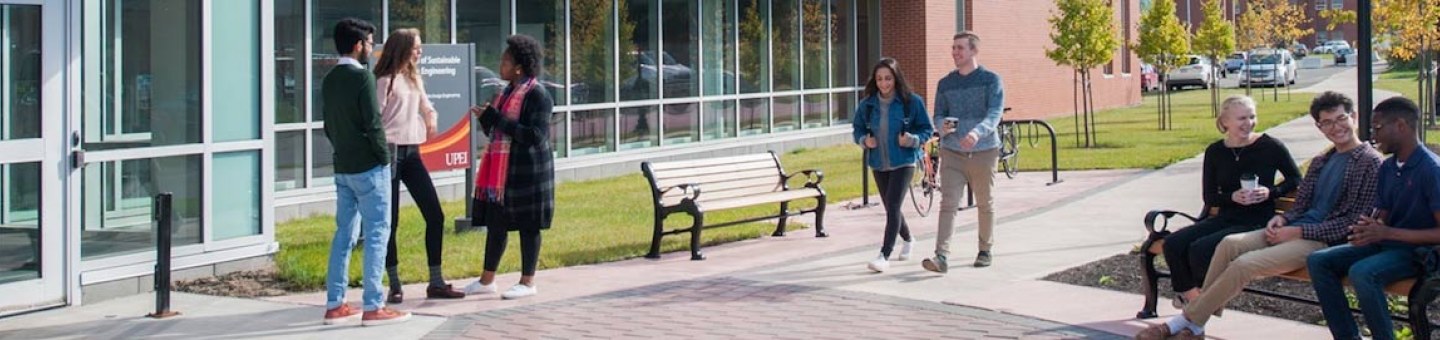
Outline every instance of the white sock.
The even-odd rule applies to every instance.
[[[1204,327],[1195,323],[1187,321],[1188,325],[1187,327],[1191,330],[1194,335],[1200,336],[1204,336]]]
[[[1177,315],[1166,321],[1165,325],[1166,324],[1169,330],[1169,335],[1176,335],[1181,329],[1189,327],[1191,324],[1183,315]]]

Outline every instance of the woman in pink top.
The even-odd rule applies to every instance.
[[[385,262],[390,284],[387,302],[397,304],[404,300],[399,279],[396,236],[399,232],[399,184],[402,180],[426,221],[425,241],[430,277],[426,294],[428,298],[454,299],[463,298],[465,294],[456,290],[444,281],[441,269],[442,246],[445,220],[431,177],[421,159],[419,146],[436,133],[436,113],[424,89],[417,65],[422,53],[420,33],[417,29],[406,28],[394,31],[386,40],[381,56],[375,67],[377,98],[381,107],[381,119],[394,157],[392,167],[391,200],[392,228]]]

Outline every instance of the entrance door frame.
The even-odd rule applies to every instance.
[[[0,284],[0,296],[5,296],[5,302],[0,305],[0,316],[16,313],[76,303],[78,283],[76,275],[76,241],[68,226],[68,186],[73,175],[68,159],[66,131],[69,131],[68,113],[72,103],[68,99],[67,84],[75,72],[65,64],[74,55],[66,49],[72,33],[65,25],[69,16],[65,2],[61,0],[0,0],[0,5],[40,6],[41,48],[40,101],[41,115],[40,138],[11,141],[0,141],[0,155],[6,155],[0,161],[7,164],[40,162],[40,208],[38,213],[40,242],[40,278],[4,284]]]

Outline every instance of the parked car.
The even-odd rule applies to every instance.
[[[1353,57],[1355,54],[1354,50],[1350,48],[1343,48],[1334,50],[1334,61],[1336,65],[1342,65],[1348,62],[1348,58]]]
[[[1186,64],[1171,71],[1167,74],[1165,85],[1172,90],[1176,90],[1188,86],[1197,86],[1207,89],[1214,84],[1212,76],[1215,72],[1209,59],[1203,56],[1195,55],[1186,56]]]
[[[1293,44],[1289,49],[1296,59],[1303,59],[1309,54],[1309,50],[1308,46],[1302,43],[1298,43]]]
[[[1343,40],[1330,40],[1315,48],[1313,52],[1318,54],[1323,53],[1334,53],[1335,50],[1342,48],[1350,48],[1349,43]]]
[[[1154,66],[1149,64],[1142,63],[1140,68],[1141,70],[1141,88],[1142,92],[1148,92],[1160,90],[1159,77]]]
[[[1234,73],[1240,71],[1245,62],[1249,53],[1245,52],[1235,52],[1228,56],[1224,62],[1224,68],[1226,73]]]
[[[1254,85],[1271,85],[1278,86],[1295,83],[1297,66],[1294,58],[1289,51],[1281,49],[1264,49],[1260,50],[1252,50],[1239,80],[1241,86]]]

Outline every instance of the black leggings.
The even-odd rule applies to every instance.
[[[1200,287],[1204,280],[1216,248],[1223,238],[1229,235],[1258,229],[1261,225],[1223,217],[1211,217],[1192,225],[1181,229],[1165,237],[1164,249],[1163,253],[1166,263],[1170,269],[1172,287],[1176,293]]]
[[[901,211],[902,206],[905,201],[905,196],[915,171],[915,167],[903,167],[888,171],[873,171],[881,197],[882,202],[886,215],[885,233],[881,249],[881,253],[888,259],[892,251],[897,234],[904,240],[908,242],[912,240],[911,234]]]
[[[522,270],[522,276],[534,276],[536,269],[542,239],[540,229],[523,229],[518,231],[520,235]],[[499,263],[505,252],[507,245],[508,233],[505,229],[492,226],[488,228],[484,258],[484,270],[493,272],[498,270]]]
[[[391,230],[385,263],[387,267],[396,267],[398,264],[396,235],[398,234],[399,214],[399,184],[402,180],[426,222],[425,243],[428,265],[432,267],[442,265],[442,250],[444,227],[444,215],[429,173],[421,159],[417,145],[398,145],[396,149],[396,160],[393,166],[394,175],[391,182]]]

